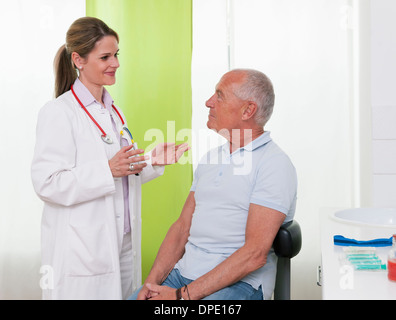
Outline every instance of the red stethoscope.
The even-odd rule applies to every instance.
[[[72,84],[71,89],[71,90],[78,103],[79,103],[82,108],[94,123],[101,132],[102,133],[101,137],[104,142],[108,144],[112,144],[113,142],[112,138],[106,134],[106,133],[103,129],[97,122],[82,103],[76,94],[74,90]],[[114,110],[120,119],[122,123],[122,129],[120,133],[123,137],[124,131],[127,132],[130,137],[131,141],[132,146],[133,144],[133,149],[135,148],[134,143],[133,137],[131,133],[127,127],[121,115],[117,109],[113,104],[112,106],[113,110]]]

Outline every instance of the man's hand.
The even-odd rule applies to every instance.
[[[151,299],[155,297],[160,293],[154,290],[151,290],[151,286],[154,286],[150,284],[144,284],[138,295],[137,300],[147,300]]]
[[[153,300],[175,300],[177,299],[176,292],[177,289],[172,288],[165,286],[163,286],[152,284],[147,283],[145,286],[150,290],[151,294],[151,298],[148,299]]]

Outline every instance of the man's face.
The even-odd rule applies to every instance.
[[[223,129],[230,131],[239,128],[242,115],[242,108],[245,102],[245,101],[239,98],[233,93],[235,88],[241,84],[245,78],[245,74],[238,72],[230,72],[225,74],[217,85],[215,93],[206,103],[206,105],[209,109],[209,113],[207,127],[218,132]]]

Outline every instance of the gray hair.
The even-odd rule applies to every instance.
[[[275,96],[272,83],[270,79],[263,73],[259,71],[251,69],[234,69],[233,72],[242,72],[247,75],[245,80],[238,88],[234,90],[234,94],[239,98],[243,100],[248,100],[252,101],[256,103],[258,108],[255,116],[255,120],[257,124],[264,127],[264,126],[270,118],[272,114],[275,101]]]

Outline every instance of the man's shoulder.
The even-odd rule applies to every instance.
[[[257,161],[257,165],[265,166],[270,164],[275,165],[279,167],[289,166],[294,167],[291,159],[287,153],[276,143],[272,140],[264,146],[255,150],[254,153],[256,154],[259,161]]]

